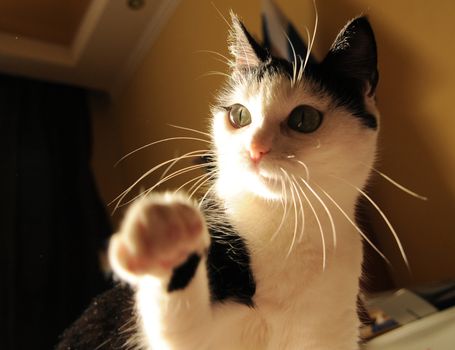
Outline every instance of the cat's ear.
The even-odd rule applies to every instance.
[[[243,24],[235,14],[231,12],[231,19],[232,23],[229,38],[229,49],[234,59],[232,63],[234,69],[239,69],[245,67],[250,67],[259,65],[261,62],[265,62],[268,58],[268,52],[259,44],[257,42],[247,30]]]
[[[377,54],[376,43],[373,31],[366,17],[358,17],[348,23],[343,30],[339,33],[322,64],[325,69],[346,78],[360,81],[364,84],[365,92],[368,96],[374,95],[375,89],[378,81]]]

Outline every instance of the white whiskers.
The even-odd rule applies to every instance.
[[[190,193],[189,198],[191,198],[196,194],[199,189],[209,182],[215,178],[218,174],[217,172],[211,171],[213,172],[208,172],[201,182],[197,184],[195,183],[189,190]],[[200,203],[201,203],[208,193],[208,191],[203,198]]]
[[[280,176],[279,180],[281,181],[281,192],[282,190],[281,202],[284,209],[283,215],[279,225],[275,232],[272,235],[270,241],[272,242],[276,237],[280,231],[285,221],[285,219],[287,215],[287,199],[286,188],[284,182],[284,181]]]
[[[112,205],[114,202],[118,200],[120,205],[121,200],[139,183],[145,178],[152,173],[162,167],[175,161],[175,159],[182,159],[196,157],[205,155],[205,153],[199,154],[194,154],[197,152],[201,152],[199,151],[195,151],[193,152],[189,152],[181,156],[174,158],[168,160],[163,162],[152,168],[139,177],[134,183],[123,192],[111,201],[108,205]]]
[[[301,67],[300,71],[298,75],[298,81],[301,81],[304,72],[310,57],[313,46],[317,31],[318,25],[318,12],[315,0],[313,0],[313,5],[315,13],[315,22],[313,30],[313,34],[310,41],[309,42],[306,55],[305,60],[302,68],[302,64],[301,64],[300,68]],[[309,38],[309,32],[307,28],[306,29],[307,33],[307,34]]]
[[[180,129],[182,130],[189,131],[203,135],[208,137],[211,139],[212,136],[209,133],[194,129],[187,127],[185,127],[173,124],[166,124],[174,128]],[[212,141],[208,140],[206,142],[213,143]]]
[[[312,203],[308,197],[303,189],[299,186],[299,189],[309,206],[314,216],[318,226],[320,234],[322,247],[323,271],[325,271],[326,265],[326,244],[323,227],[316,210],[315,209]]]
[[[300,212],[300,216],[302,219],[301,231],[299,237],[298,241],[299,243],[302,241],[304,232],[305,224],[305,215],[304,213],[302,200],[298,191],[297,187],[299,187],[301,189],[299,185],[297,183],[294,176],[292,176],[293,182],[292,180],[292,185],[294,188],[296,192],[297,197],[299,202]]]
[[[209,194],[213,189],[215,185],[215,183],[213,183],[207,190],[199,202],[199,207],[200,209],[203,204],[205,200]]]
[[[202,184],[204,184],[206,179],[211,175],[211,172],[208,172],[193,178],[187,181],[176,189],[174,192],[176,193],[182,190],[183,188],[191,183],[193,183],[189,189],[187,191],[191,193],[196,187],[196,189],[200,188],[198,186],[202,181]]]
[[[334,248],[336,248],[337,242],[337,238],[335,224],[332,216],[326,204],[325,203],[309,184],[307,181],[305,181],[301,176],[300,179],[304,184],[317,199],[320,202],[324,209],[329,219],[331,226],[332,231],[333,243]]]
[[[213,163],[207,163],[203,164],[199,164],[186,167],[178,170],[168,175],[154,184],[154,185],[143,191],[138,195],[124,203],[118,206],[124,206],[129,204],[141,197],[145,196],[149,194],[158,187],[164,183],[176,177],[198,169],[203,169],[212,164]]]
[[[288,174],[283,168],[279,168],[283,173],[287,179],[290,185],[291,194],[293,207],[294,211],[294,227],[292,239],[289,249],[287,253],[286,258],[288,258],[291,253],[295,243],[297,235],[298,223],[297,206],[294,191],[293,183]]]
[[[193,137],[180,136],[178,137],[171,137],[159,140],[149,143],[134,150],[128,153],[119,159],[114,165],[114,167],[115,167],[124,160],[137,152],[141,151],[142,150],[151,146],[165,142],[177,140],[191,140],[203,142],[211,144],[211,141],[199,138]]]
[[[379,207],[371,198],[371,197],[367,195],[365,191],[345,180],[336,176],[332,176],[340,180],[346,184],[357,190],[363,197],[367,199],[370,203],[377,211],[383,219],[386,224],[388,227],[394,238],[398,247],[403,260],[405,263],[408,270],[410,271],[410,266],[408,260],[401,242],[395,230],[387,217],[384,213]]]
[[[204,73],[197,77],[197,79],[199,79],[211,76],[221,76],[225,77],[230,78],[230,75],[226,73],[218,71],[209,71],[205,73]]]
[[[310,179],[309,170],[307,165],[303,162],[299,160],[296,160],[297,162],[298,163],[304,167],[306,174],[306,181],[308,182]]]
[[[180,161],[186,159],[205,157],[210,157],[214,156],[214,151],[209,149],[188,152],[180,156],[174,157],[160,163],[144,173],[131,185],[124,191],[111,201],[108,205],[111,205],[116,202],[113,212],[114,212],[120,207],[130,203],[136,199],[151,192],[152,190],[173,178],[192,171],[205,168],[211,165],[215,165],[214,162],[189,166],[178,170],[169,175],[166,174]],[[180,140],[204,142],[212,146],[211,135],[208,133],[187,127],[170,124],[167,124],[172,127],[198,134],[207,138],[191,136],[179,136],[166,138],[149,143],[130,152],[118,160],[115,165],[116,166],[121,162],[130,156],[144,149],[161,143]],[[123,202],[126,196],[142,181],[150,175],[165,166],[167,166],[159,179],[157,183],[125,203]],[[206,177],[202,175],[188,181],[179,188],[180,189],[192,182],[199,184],[198,180],[202,180]]]
[[[372,167],[370,167],[372,171],[379,175],[388,181],[393,185],[396,186],[396,187],[409,195],[422,200],[427,200],[428,198],[424,196],[418,194],[402,185],[397,182],[382,172]]]
[[[372,242],[364,233],[358,226],[341,207],[334,199],[334,198],[327,193],[322,187],[317,184],[315,184],[322,192],[336,207],[356,230],[361,236],[386,262],[390,267],[391,265],[390,261],[387,258]]]

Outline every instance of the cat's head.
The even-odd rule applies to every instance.
[[[230,38],[230,50],[233,57],[230,78],[213,110],[213,134],[216,150],[219,174],[217,186],[223,197],[249,192],[268,199],[280,199],[296,185],[303,187],[303,180],[331,191],[342,178],[356,186],[363,187],[366,181],[375,156],[379,119],[374,97],[378,76],[375,38],[366,17],[355,18],[339,33],[327,55],[320,63],[315,62],[305,64],[305,56],[293,62],[271,56],[267,50],[255,41],[240,21],[233,14]]]

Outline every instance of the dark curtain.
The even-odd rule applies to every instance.
[[[107,288],[107,280],[100,271],[99,254],[111,230],[104,208],[98,195],[90,165],[90,117],[87,100],[87,93],[83,89],[9,76],[0,76],[0,186],[1,190],[0,219],[0,333],[0,349],[52,349],[58,341],[58,337],[67,326],[78,317],[94,296]]]

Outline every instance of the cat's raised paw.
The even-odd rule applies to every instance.
[[[138,277],[145,275],[152,275],[160,277],[167,277],[171,275],[173,269],[184,263],[190,255],[196,252],[202,254],[209,245],[209,237],[203,217],[198,208],[189,201],[179,196],[173,196],[169,194],[164,194],[142,199],[132,205],[129,209],[119,232],[112,237],[109,246],[109,259],[114,272],[121,278],[131,283]]]

